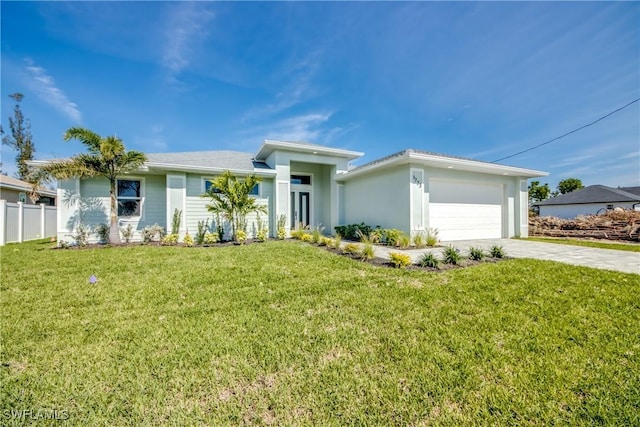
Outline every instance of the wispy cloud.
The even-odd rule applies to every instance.
[[[186,69],[190,64],[195,54],[196,46],[209,34],[208,25],[215,16],[206,3],[192,2],[186,3],[179,3],[171,10],[169,19],[166,23],[165,36],[166,42],[162,56],[162,64],[169,71],[171,80],[175,80],[177,75]]]
[[[288,141],[298,141],[309,142],[318,141],[321,135],[326,132],[322,127],[331,117],[333,113],[312,113],[304,115],[296,116],[282,120],[269,127],[264,133],[267,139],[274,139]]]
[[[146,130],[144,134],[135,136],[133,141],[136,146],[144,151],[157,151],[162,152],[167,150],[169,146],[164,135],[164,126],[157,124],[155,124]]]
[[[67,96],[56,84],[54,79],[47,72],[44,68],[35,65],[31,59],[25,58],[26,68],[30,78],[29,82],[32,88],[43,101],[51,105],[56,109],[70,118],[74,122],[79,124],[82,120],[82,115],[78,108],[77,104],[69,100]]]

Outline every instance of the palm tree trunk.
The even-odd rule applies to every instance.
[[[121,243],[119,227],[117,221],[117,209],[116,186],[116,180],[110,180],[110,218],[109,239],[109,243],[113,244],[117,244]]]

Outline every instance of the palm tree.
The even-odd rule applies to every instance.
[[[54,161],[42,167],[43,172],[62,180],[74,178],[103,177],[109,179],[110,189],[110,222],[109,243],[120,243],[119,229],[117,223],[117,214],[118,210],[116,188],[118,176],[138,169],[146,160],[144,153],[136,151],[126,151],[123,141],[115,136],[102,137],[93,131],[78,127],[74,127],[67,130],[64,135],[65,142],[75,138],[86,146],[89,153],[76,155],[66,160]]]
[[[263,180],[255,174],[239,179],[228,170],[212,181],[212,187],[202,196],[211,198],[213,204],[207,205],[207,209],[212,213],[219,214],[232,224],[232,239],[236,241],[236,235],[237,231],[242,230],[246,227],[246,217],[249,213],[256,212],[267,213],[266,206],[257,204],[255,199],[250,196],[253,188]]]

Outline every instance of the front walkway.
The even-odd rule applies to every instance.
[[[494,245],[502,246],[507,257],[518,258],[528,258],[554,261],[581,266],[631,273],[640,274],[640,253],[617,250],[584,247],[560,244],[529,241],[513,239],[489,239],[485,240],[470,240],[447,242],[441,242],[441,247],[421,249],[412,249],[401,252],[410,254],[414,262],[418,261],[425,252],[441,253],[444,246],[452,245],[461,250],[466,256],[470,247],[479,247],[487,251]],[[395,248],[376,246],[375,251],[376,257],[389,258],[389,252],[399,252]]]

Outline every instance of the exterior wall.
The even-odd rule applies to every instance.
[[[344,224],[359,223],[363,222],[374,227],[378,225],[384,228],[397,228],[406,232],[410,231],[409,183],[410,175],[410,169],[408,165],[402,165],[382,171],[355,177],[344,182]]]
[[[58,198],[59,202],[58,213],[58,240],[71,241],[71,235],[79,224],[94,228],[101,224],[109,224],[110,201],[108,180],[104,178],[93,178],[89,179],[62,181],[58,181]],[[138,218],[119,218],[119,227],[126,227],[129,223],[135,228],[134,240],[141,240],[141,230],[148,225],[158,224],[166,227],[166,204],[165,177],[161,175],[142,175],[130,176],[126,178],[142,179],[142,215]],[[95,234],[90,235],[89,242],[97,242],[99,237]]]
[[[0,199],[5,200],[9,203],[15,203],[20,202],[20,193],[24,194],[25,198],[24,204],[33,205],[38,205],[42,204],[54,206],[55,204],[55,198],[53,197],[41,195],[41,199],[36,202],[34,204],[28,194],[28,190],[19,190],[11,188],[6,188],[2,187],[4,188],[0,188]]]
[[[290,167],[290,173],[293,174],[299,173],[312,175],[312,201],[313,213],[310,226],[314,227],[320,224],[325,227],[332,222],[331,216],[332,214],[332,208],[331,186],[332,182],[331,167],[326,165],[296,162],[291,162]],[[327,228],[327,232],[331,231]]]
[[[551,216],[566,219],[573,219],[580,215],[596,214],[601,210],[606,210],[608,205],[613,205],[614,208],[619,207],[626,209],[633,209],[634,202],[627,202],[617,203],[612,203],[577,204],[565,205],[556,205],[540,206],[540,216]]]
[[[199,221],[204,221],[209,220],[209,231],[216,231],[215,215],[208,211],[207,206],[211,204],[211,198],[201,197],[204,192],[204,180],[216,178],[211,175],[191,174],[187,174],[186,185],[186,207],[183,213],[183,218],[186,228],[193,237],[198,230],[197,225]],[[269,235],[273,237],[275,228],[272,225],[274,216],[273,201],[273,180],[264,178],[260,185],[260,196],[256,198],[259,204],[267,206],[268,215],[260,214],[262,220],[265,225],[269,227]],[[249,238],[255,237],[257,230],[257,216],[254,212],[247,217],[247,234]],[[229,225],[225,223],[225,232],[226,238],[230,237],[231,229]]]

